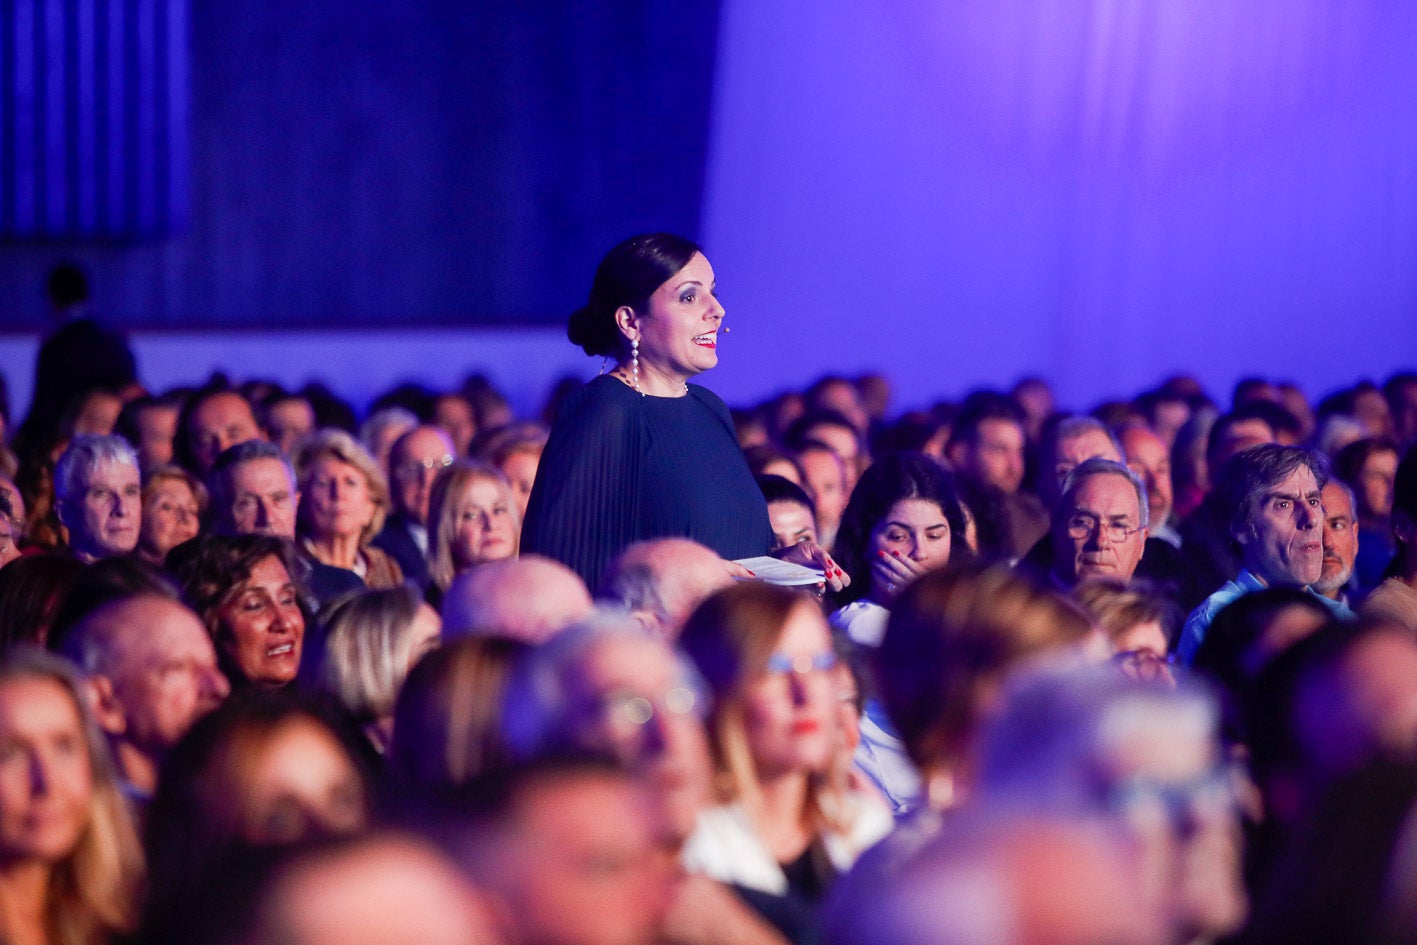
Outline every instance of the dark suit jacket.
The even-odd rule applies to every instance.
[[[397,512],[388,516],[380,533],[372,540],[371,544],[387,553],[398,563],[406,581],[415,583],[419,589],[426,590],[430,580],[427,561],[409,531],[410,517]]]

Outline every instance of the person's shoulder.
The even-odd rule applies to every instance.
[[[1399,622],[1410,630],[1417,631],[1417,591],[1398,578],[1392,577],[1385,580],[1370,592],[1360,609],[1361,613],[1365,616],[1382,618]]]
[[[851,640],[859,645],[875,647],[879,645],[883,637],[890,614],[888,610],[876,603],[863,599],[858,599],[839,608],[830,615],[829,622],[832,627],[846,634]]]
[[[1242,595],[1245,589],[1233,579],[1227,581],[1208,595],[1192,612],[1187,622],[1203,618],[1207,622],[1221,609]]]
[[[726,403],[717,395],[706,388],[692,384],[687,384],[688,399],[702,407],[714,416],[726,429],[736,443],[737,435],[730,411]]]
[[[1230,579],[1212,592],[1190,613],[1183,627],[1183,634],[1195,630],[1202,632],[1206,629],[1220,611],[1247,592],[1247,588],[1236,580]]]
[[[568,427],[582,429],[604,425],[616,425],[631,415],[636,405],[636,394],[617,379],[608,375],[599,375],[568,396],[557,419],[556,427],[564,430]]]
[[[726,417],[730,416],[729,408],[721,398],[710,390],[697,384],[686,384],[688,396]]]

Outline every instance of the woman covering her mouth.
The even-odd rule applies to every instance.
[[[567,336],[589,355],[607,359],[614,367],[570,397],[558,417],[537,472],[522,534],[522,550],[563,561],[595,589],[607,564],[626,546],[640,540],[671,536],[690,537],[730,560],[767,554],[774,544],[765,502],[741,453],[727,407],[716,395],[687,381],[718,364],[717,348],[725,312],[717,297],[714,270],[697,244],[670,234],[653,234],[626,239],[607,253],[596,272],[588,304],[571,315]],[[849,580],[815,543],[804,543],[779,554],[823,569],[833,590]]]

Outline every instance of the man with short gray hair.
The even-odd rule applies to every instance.
[[[1052,533],[1055,555],[1051,578],[1055,584],[1069,591],[1082,581],[1100,578],[1130,581],[1143,556],[1148,535],[1148,503],[1145,488],[1137,474],[1121,463],[1104,458],[1088,458],[1067,473],[1053,518]]]
[[[81,435],[73,439],[57,464],[54,475],[56,510],[60,521],[68,531],[70,549],[82,562],[91,563],[101,558],[131,553],[138,543],[141,521],[141,488],[137,455],[129,443],[119,436]]]

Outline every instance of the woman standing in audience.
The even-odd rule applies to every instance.
[[[461,461],[440,474],[433,486],[429,500],[430,549],[429,556],[429,574],[439,593],[446,592],[456,575],[486,561],[506,559],[517,556],[520,534],[520,519],[510,487],[504,475],[494,467],[469,461]]]
[[[387,553],[369,544],[382,527],[390,502],[387,480],[370,455],[349,434],[337,429],[321,429],[298,443],[293,459],[301,494],[298,516],[300,539],[305,549],[321,564],[352,571],[371,588],[387,588],[401,585],[404,578],[396,562]]]
[[[724,310],[717,297],[714,270],[698,246],[682,237],[655,233],[623,241],[606,255],[596,273],[587,305],[571,315],[567,336],[589,355],[615,361],[613,369],[570,396],[562,408],[537,471],[522,538],[523,551],[545,555],[568,565],[591,587],[598,587],[605,567],[625,547],[639,540],[670,536],[690,537],[727,559],[765,555],[773,545],[766,505],[741,454],[729,410],[717,396],[687,381],[718,364],[717,346]],[[821,548],[806,543],[785,553],[790,559],[822,566],[833,589],[846,580]]]
[[[277,689],[294,681],[301,661],[306,622],[301,603],[300,568],[289,541],[262,535],[245,535],[232,537],[209,536],[182,546],[170,556],[169,567],[183,585],[184,596],[205,624],[212,637],[222,670],[235,688]]]
[[[132,929],[143,871],[141,854],[127,807],[114,780],[105,743],[88,717],[78,678],[66,663],[41,651],[22,647],[8,651],[0,662],[0,939],[10,945],[100,945]]]
[[[860,579],[832,597],[837,608],[830,621],[859,645],[874,646],[880,642],[892,603],[909,583],[925,573],[945,567],[953,557],[970,554],[963,540],[967,522],[951,475],[939,460],[921,453],[907,452],[885,456],[865,470],[844,511],[833,554],[846,570]]]
[[[859,853],[890,830],[891,817],[875,796],[848,791],[832,774],[833,757],[841,741],[837,703],[840,683],[829,628],[812,599],[799,593],[750,581],[724,590],[709,598],[689,619],[680,642],[708,684],[713,698],[709,723],[720,805],[704,812],[683,853],[689,870],[769,893],[791,895],[810,903],[818,903],[837,874],[849,868]]]

